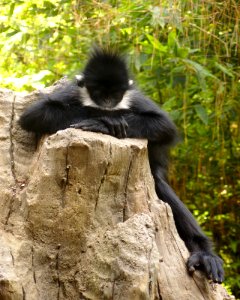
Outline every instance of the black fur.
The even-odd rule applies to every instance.
[[[193,272],[196,268],[204,271],[207,277],[215,282],[222,283],[224,276],[221,259],[213,253],[210,241],[203,233],[192,215],[176,195],[167,182],[168,148],[173,145],[177,138],[176,127],[166,114],[158,106],[148,99],[140,92],[129,84],[128,72],[124,61],[118,54],[100,50],[95,50],[88,62],[81,76],[75,81],[55,90],[50,95],[41,94],[40,99],[24,112],[19,121],[22,128],[40,135],[47,133],[51,134],[61,129],[72,127],[90,131],[100,132],[120,138],[144,138],[148,139],[149,158],[151,169],[155,182],[156,191],[159,198],[168,203],[172,209],[177,230],[191,254],[187,264],[188,271]]]

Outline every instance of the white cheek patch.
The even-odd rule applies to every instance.
[[[132,90],[127,90],[129,91],[126,91],[121,101],[122,102],[120,102],[113,108],[111,109],[113,110],[124,109],[128,109],[130,108],[132,96],[133,92]]]
[[[100,108],[90,97],[90,96],[86,88],[87,87],[82,87],[84,88],[80,88],[81,100],[81,102],[83,106],[87,106],[91,107]]]
[[[80,88],[81,100],[80,100],[83,106],[85,106],[97,108],[103,110],[113,111],[123,109],[129,109],[131,104],[131,100],[134,93],[134,90],[130,90],[126,91],[121,101],[115,107],[109,108],[102,107],[96,104],[91,98],[85,86],[84,88]]]

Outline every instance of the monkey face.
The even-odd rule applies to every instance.
[[[100,85],[86,85],[89,94],[91,99],[99,106],[104,108],[111,109],[118,105],[122,100],[127,88],[120,85],[121,86],[107,86],[102,84]]]

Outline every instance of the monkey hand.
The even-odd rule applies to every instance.
[[[123,117],[111,118],[113,117],[107,117],[103,116],[105,117],[93,118],[84,120],[78,123],[76,123],[69,126],[73,128],[78,128],[86,131],[99,132],[106,134],[108,134],[118,138],[123,138],[127,137],[127,133],[126,131],[128,127],[127,123]]]
[[[187,264],[188,271],[192,274],[195,270],[202,270],[206,275],[208,279],[210,279],[215,283],[222,283],[224,279],[224,277],[223,262],[221,258],[214,254],[210,252],[200,251],[196,251],[198,252],[193,252],[191,256],[189,258]]]
[[[127,131],[128,125],[125,119],[121,116],[122,117],[114,117],[116,118],[108,117],[101,117],[99,118],[107,127],[109,131],[109,134],[115,137],[120,138],[126,138],[127,136]]]
[[[70,125],[71,128],[81,129],[85,131],[98,132],[100,132],[104,134],[110,134],[109,130],[107,127],[101,120],[97,119],[88,119],[81,121],[81,122]]]

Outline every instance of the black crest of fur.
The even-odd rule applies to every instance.
[[[104,49],[95,48],[91,54],[90,58],[83,72],[86,86],[92,85],[94,84],[98,85],[100,84],[108,88],[112,86],[120,86],[124,89],[128,89],[128,72],[126,64],[123,57],[115,51]]]

